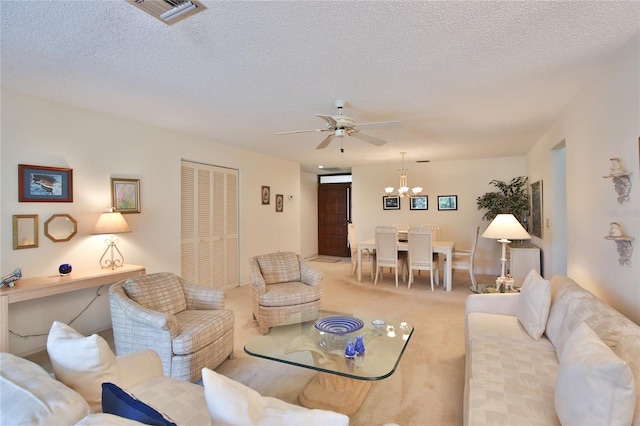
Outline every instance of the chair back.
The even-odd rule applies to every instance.
[[[357,245],[358,245],[356,236],[355,231],[355,226],[353,223],[349,223],[348,226],[348,244],[350,248],[352,258],[357,255]]]
[[[409,269],[413,269],[430,268],[433,261],[433,241],[431,228],[424,226],[409,228],[408,235]]]
[[[397,264],[398,252],[397,246],[398,242],[398,232],[396,228],[392,226],[377,226],[375,229],[376,253],[377,261],[378,266],[389,266],[396,267]]]
[[[439,241],[440,239],[440,226],[435,224],[424,224],[420,226],[422,227],[426,227],[430,229],[431,231],[432,237],[432,241]]]
[[[474,237],[473,242],[471,248],[471,262],[473,262],[473,258],[475,254],[476,249],[479,235],[479,231],[480,227],[478,226],[477,226]]]

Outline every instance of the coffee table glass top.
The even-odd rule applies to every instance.
[[[271,328],[269,333],[256,337],[245,345],[244,350],[251,355],[319,371],[362,380],[379,380],[390,376],[395,370],[410,339],[414,329],[411,324],[382,317],[374,318],[364,315],[325,311],[320,311],[318,327],[315,320],[296,324],[280,326]],[[355,342],[357,336],[362,336],[365,348],[364,355],[358,355],[352,359],[345,357],[345,349],[349,340]],[[357,327],[361,320],[363,327],[353,332],[342,333],[342,331]],[[384,323],[376,327],[372,324],[372,320],[381,319]],[[342,317],[335,320],[335,333],[321,330],[331,330],[334,323],[333,317]]]

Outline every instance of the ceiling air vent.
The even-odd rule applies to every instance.
[[[206,9],[200,2],[192,0],[126,0],[126,1],[161,21],[169,25],[184,19],[202,10]]]

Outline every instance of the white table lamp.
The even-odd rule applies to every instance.
[[[92,233],[95,234],[108,234],[127,233],[132,231],[120,212],[116,212],[114,208],[110,208],[109,211],[101,214],[96,224]],[[105,242],[108,245],[99,261],[102,268],[109,268],[114,269],[123,266],[124,262],[124,257],[117,247],[118,240],[111,235]],[[110,259],[104,259],[108,251],[110,251]],[[115,252],[117,252],[118,258],[114,257]]]
[[[495,239],[502,244],[501,271],[501,274],[497,281],[497,287],[499,282],[503,284],[506,280],[506,246],[513,240],[518,240],[531,239],[531,237],[524,228],[512,214],[498,214],[484,232],[481,237]]]

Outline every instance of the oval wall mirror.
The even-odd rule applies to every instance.
[[[53,214],[45,223],[44,229],[46,237],[55,242],[60,242],[69,241],[77,232],[77,222],[70,214]]]

